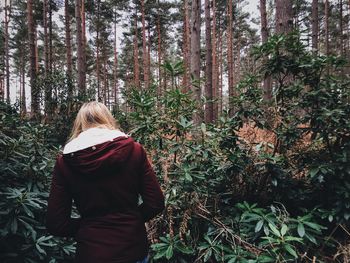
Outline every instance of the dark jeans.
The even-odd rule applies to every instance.
[[[147,256],[142,260],[135,262],[137,263],[148,263],[148,256]]]

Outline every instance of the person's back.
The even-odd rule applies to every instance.
[[[56,162],[48,205],[47,220],[47,228],[52,234],[60,236],[73,236],[77,242],[77,251],[76,258],[77,262],[110,262],[120,263],[135,262],[144,258],[148,252],[147,236],[144,223],[163,210],[164,206],[164,197],[157,182],[154,172],[141,145],[125,134],[109,127],[96,127],[92,125],[80,132],[65,146],[63,154],[58,157]],[[81,219],[70,218],[73,199],[81,215]],[[97,105],[104,107],[97,103],[90,103],[93,107]],[[139,196],[141,197],[143,203],[139,206]],[[75,125],[75,127],[79,118],[79,113]]]

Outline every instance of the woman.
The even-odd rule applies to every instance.
[[[116,128],[116,122],[112,115],[104,104],[96,102],[89,102],[82,106],[76,117],[69,142],[64,147],[63,154],[58,156],[54,169],[47,214],[47,229],[52,235],[67,237],[73,237],[77,240],[76,262],[93,263],[124,263],[147,262],[148,247],[145,227],[144,223],[154,217],[164,209],[164,197],[158,183],[154,172],[147,158],[145,151],[142,146],[127,135]],[[72,200],[73,200],[82,218],[71,218]],[[139,205],[139,195],[143,201]]]

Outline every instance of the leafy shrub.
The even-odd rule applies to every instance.
[[[10,108],[3,104],[0,104],[0,125],[2,128],[0,131],[0,197],[0,230],[0,262],[55,262],[62,261],[67,262],[72,259],[75,250],[72,241],[59,239],[47,234],[44,221],[51,175],[57,149],[48,143],[48,138],[49,130],[45,125],[22,121],[16,113]]]

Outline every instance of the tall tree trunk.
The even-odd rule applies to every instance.
[[[347,20],[346,29],[346,34],[347,38],[346,36],[345,51],[345,55],[347,58],[348,59],[350,58],[349,54],[350,48],[350,20]],[[348,14],[346,15],[350,16],[350,0],[349,0],[348,7]],[[346,71],[349,72],[349,70]]]
[[[143,53],[143,61],[144,87],[145,88],[147,89],[149,86],[149,77],[148,60],[147,41],[146,34],[145,15],[145,11],[144,0],[142,0],[140,1],[141,5],[141,10],[142,28],[142,35]]]
[[[86,86],[86,81],[85,60],[85,48],[83,35],[82,30],[81,8],[82,0],[75,0],[75,6],[76,26],[76,30],[77,52],[77,60],[78,82],[78,87],[79,95],[84,96],[85,96]]]
[[[217,51],[216,30],[216,1],[212,0],[212,51],[212,98],[216,100],[218,96],[218,78],[217,59]],[[213,121],[216,121],[218,116],[218,102],[216,101],[214,102],[213,103]]]
[[[184,11],[184,19],[183,32],[184,30],[183,39],[183,47],[184,67],[184,72],[183,83],[184,91],[189,91],[190,75],[190,55],[189,46],[190,42],[189,29],[190,28],[189,23],[189,13],[188,0],[184,0],[183,13]]]
[[[236,49],[236,53],[234,67],[235,68],[234,71],[235,72],[234,75],[235,76],[234,83],[235,87],[236,86],[238,82],[239,83],[241,75],[241,35],[239,30],[238,29],[237,40]]]
[[[292,10],[293,1],[287,0],[277,0],[275,1],[276,9],[276,33],[279,34],[286,34],[290,32],[293,28],[293,8]]]
[[[318,51],[318,33],[319,29],[318,18],[318,0],[313,0],[312,3],[312,49],[314,53],[317,53]]]
[[[139,61],[138,57],[139,53],[138,46],[138,34],[137,17],[137,11],[136,11],[135,18],[135,26],[134,43],[134,83],[135,87],[140,88],[139,67]],[[136,9],[137,10],[137,6],[135,6],[135,11]]]
[[[228,0],[228,15],[227,36],[227,51],[228,71],[228,81],[229,101],[229,107],[230,115],[232,115],[234,106],[232,102],[232,98],[235,96],[234,83],[234,78],[233,74],[234,69],[233,60],[233,42],[232,44],[233,38],[233,5],[232,0]]]
[[[160,15],[159,4],[159,0],[157,0],[158,5],[157,16],[157,23],[156,25],[157,29],[158,41],[157,45],[158,45],[157,49],[158,65],[158,90],[157,92],[159,97],[162,96],[162,71],[161,67],[162,61],[162,39],[161,32]]]
[[[53,68],[53,62],[54,64],[53,57],[53,41],[52,24],[52,0],[49,0],[49,6],[48,4],[49,12],[49,19],[48,23],[49,29],[49,71],[52,72]]]
[[[2,71],[1,75],[2,74],[0,78],[0,101],[4,102],[4,98],[5,100],[4,95],[5,95],[4,92],[4,81],[3,74],[4,74]]]
[[[205,107],[205,122],[208,123],[214,122],[213,121],[213,77],[212,67],[213,65],[212,48],[211,25],[210,4],[210,0],[205,0],[205,24],[206,46],[206,67],[205,74],[206,72],[205,85],[205,96],[207,101]]]
[[[22,84],[20,90],[21,88],[20,94],[21,92],[21,98],[20,103],[21,107],[21,114],[22,116],[26,115],[26,101],[25,84],[25,55],[23,51],[21,53],[21,68],[22,80]]]
[[[38,39],[37,28],[35,24],[34,27],[34,37],[35,53],[35,58],[36,58],[35,62],[35,66],[36,74],[38,74],[39,70],[39,56],[38,43]]]
[[[51,71],[52,63],[52,21],[51,0],[49,5],[48,0],[44,0],[43,7],[43,15],[44,37],[44,74],[46,81],[48,76]],[[51,114],[50,108],[52,95],[51,85],[52,84],[47,81],[45,83],[45,114],[48,116],[52,115]],[[49,33],[48,30],[48,7],[49,9]]]
[[[105,105],[107,105],[109,98],[109,90],[107,82],[107,75],[106,58],[106,52],[104,49],[102,56],[103,54],[103,81],[104,93],[104,97],[103,101]]]
[[[260,0],[260,6],[261,26],[261,34],[262,44],[266,43],[268,39],[269,32],[268,31],[267,17],[266,4],[266,0]],[[272,98],[272,93],[271,78],[270,76],[266,76],[264,79],[263,89],[264,93],[264,100],[266,101],[270,101]]]
[[[81,15],[82,31],[82,36],[84,47],[85,49],[86,45],[86,40],[87,42],[86,35],[86,29],[85,12],[85,0],[81,0]]]
[[[329,1],[327,0],[325,0],[325,40],[326,54],[327,56],[330,55],[329,42]]]
[[[148,41],[146,42],[147,44],[147,65],[148,83],[148,87],[150,84],[150,82],[152,78],[151,63],[151,48],[152,44],[150,34],[150,22],[148,19],[147,24],[148,24],[147,37]]]
[[[5,67],[3,68],[1,68],[0,79],[0,101],[4,102],[5,100],[5,87],[4,83],[5,79]],[[6,65],[5,60],[5,51],[4,49],[2,53],[1,51],[1,58],[0,58],[2,63],[4,64],[2,65]]]
[[[113,73],[113,82],[114,100],[114,105],[117,106],[118,106],[118,81],[117,77],[118,69],[118,61],[117,42],[117,25],[116,16],[116,12],[114,9],[114,54]]]
[[[33,18],[33,0],[28,0],[27,3],[27,10],[28,32],[29,43],[30,57],[30,75],[31,97],[31,108],[32,116],[35,117],[39,117],[39,92],[36,85],[37,76],[36,65],[36,55],[35,34],[35,28]]]
[[[73,82],[72,67],[72,55],[71,36],[70,22],[69,7],[69,0],[65,0],[64,13],[65,11],[65,35],[66,49],[67,69],[66,76],[67,74],[68,88],[68,96],[69,102],[72,98],[73,94],[73,85],[72,80]]]
[[[97,89],[97,97],[99,101],[100,99],[100,66],[99,51],[100,47],[99,42],[100,42],[99,35],[99,31],[100,25],[99,27],[100,21],[100,0],[97,0],[97,13],[96,32],[96,71]]]
[[[44,74],[46,78],[49,70],[49,48],[48,23],[47,19],[48,7],[48,0],[44,0],[43,5],[43,21],[44,39]]]
[[[218,38],[219,56],[218,67],[219,71],[218,76],[218,93],[217,97],[219,105],[218,114],[219,117],[221,113],[222,115],[223,105],[223,61],[223,33],[221,30],[221,18],[219,15],[219,25],[218,32],[219,40]]]
[[[200,73],[200,36],[201,16],[200,18],[201,10],[201,0],[192,0],[191,23],[191,73],[196,83],[192,85],[193,95],[194,93],[194,99],[201,105],[201,96]],[[201,122],[202,118],[200,113],[196,113],[194,117],[194,122],[198,124]]]
[[[340,37],[340,55],[343,56],[344,54],[344,49],[343,32],[343,1],[341,0],[339,0],[339,13],[340,11],[339,17],[339,21]]]
[[[4,43],[5,53],[5,58],[6,86],[6,101],[9,105],[10,103],[10,73],[9,66],[10,68],[9,61],[9,26],[11,9],[11,4],[12,4],[11,0],[10,0],[9,5],[7,1],[8,0],[5,0],[5,18],[4,22],[5,26]]]

